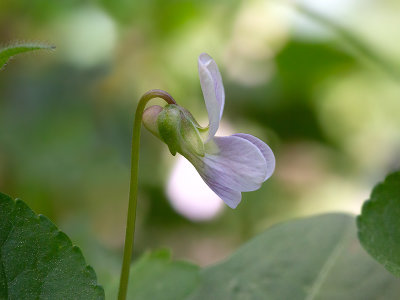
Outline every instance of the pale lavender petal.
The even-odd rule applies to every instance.
[[[219,180],[217,176],[208,176],[204,171],[205,165],[204,161],[204,157],[194,156],[190,156],[192,157],[187,157],[189,160],[195,167],[204,181],[210,188],[213,191],[230,207],[234,209],[240,203],[241,199],[241,191],[234,190],[228,187],[223,185]]]
[[[267,171],[266,176],[264,181],[268,179],[273,173],[275,168],[275,157],[270,147],[265,143],[261,140],[256,137],[249,134],[239,133],[238,134],[234,134],[233,136],[237,136],[245,139],[251,142],[256,146],[257,146],[263,155],[266,161],[267,165]]]
[[[226,187],[216,182],[211,183],[206,181],[206,184],[227,204],[230,208],[235,209],[241,201],[242,196],[240,191],[237,191]]]
[[[209,143],[215,143],[219,149],[218,153],[212,154],[206,152],[204,157],[189,155],[187,157],[196,168],[207,185],[231,207],[236,207],[241,199],[240,192],[253,191],[259,189],[266,176],[266,162],[260,150],[254,144],[247,140],[240,137],[232,136],[227,137],[214,137]]]
[[[206,53],[202,53],[198,59],[198,63],[199,75],[201,87],[205,101],[209,119],[209,131],[207,141],[213,137],[217,131],[219,126],[219,122],[222,116],[224,107],[225,99],[225,94],[222,79],[217,65],[213,59]]]

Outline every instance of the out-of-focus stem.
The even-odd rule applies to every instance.
[[[398,70],[400,69],[395,66],[385,58],[375,51],[361,39],[354,34],[349,29],[327,17],[317,13],[306,7],[301,5],[296,5],[296,9],[301,13],[316,22],[328,28],[336,34],[340,38],[349,46],[362,55],[367,59],[379,67],[389,76],[398,82],[400,81],[400,73]]]
[[[166,92],[162,90],[150,90],[143,95],[139,101],[136,111],[133,127],[131,159],[131,173],[129,197],[126,231],[125,242],[119,289],[118,298],[120,300],[125,300],[126,298],[132,253],[134,242],[135,225],[137,201],[138,177],[139,148],[140,144],[141,123],[144,110],[147,103],[154,98],[161,98],[170,104],[176,104],[175,100]]]

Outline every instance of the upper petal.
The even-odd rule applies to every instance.
[[[275,169],[275,157],[270,147],[265,143],[261,140],[256,137],[249,134],[239,133],[238,134],[234,134],[234,136],[237,136],[245,139],[251,142],[256,146],[257,146],[263,155],[266,161],[267,165],[267,172],[264,181],[268,179],[273,173]]]
[[[266,177],[267,167],[264,157],[259,149],[254,144],[247,140],[236,136],[231,136],[227,137],[214,137],[210,143],[215,143],[219,151],[215,153],[206,153],[204,157],[192,156],[187,157],[196,168],[203,179],[211,189],[227,203],[231,207],[236,207],[241,199],[240,192],[245,191],[252,191],[258,189]]]
[[[224,107],[225,99],[225,94],[221,75],[215,62],[208,54],[202,53],[198,59],[198,63],[199,75],[201,87],[205,101],[209,119],[209,131],[207,140],[211,139],[217,131],[219,126],[219,122],[222,116]]]

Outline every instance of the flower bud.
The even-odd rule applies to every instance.
[[[160,135],[158,130],[157,119],[159,114],[163,109],[163,107],[156,105],[147,108],[143,113],[142,120],[143,124],[147,130],[149,130],[151,133],[160,138]]]

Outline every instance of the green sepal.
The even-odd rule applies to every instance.
[[[197,129],[196,130],[195,124],[185,117],[185,115],[181,112],[182,117],[181,130],[183,141],[187,147],[190,152],[194,152],[198,155],[203,157],[205,154],[204,144]]]
[[[201,156],[205,156],[204,144],[200,136],[200,134],[197,128],[198,123],[192,120],[193,117],[188,117],[186,110],[179,106],[174,104],[171,104],[164,107],[164,108],[158,115],[157,122],[158,130],[160,137],[167,145],[172,155],[176,155],[177,152],[182,154],[191,153]]]
[[[183,107],[179,107],[187,119],[191,121],[198,132],[200,136],[201,139],[206,139],[208,135],[209,127],[209,125],[205,126],[206,127],[201,126],[189,111]]]
[[[171,104],[165,106],[158,116],[157,122],[159,133],[161,138],[167,145],[172,155],[175,156],[177,152],[181,152],[179,146],[180,145],[179,136],[181,120],[181,114],[179,108],[175,104]]]

